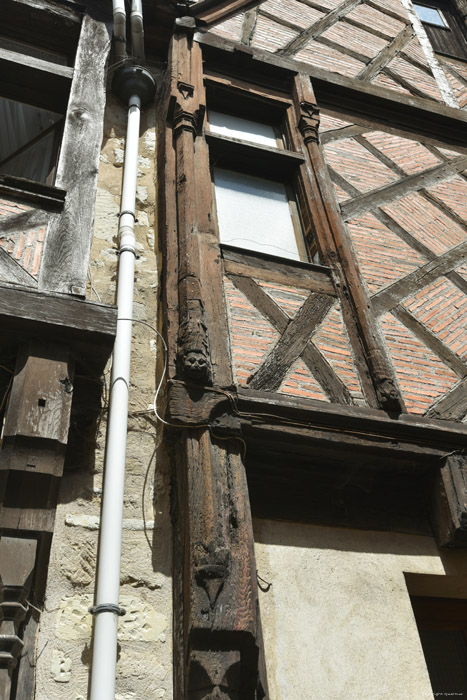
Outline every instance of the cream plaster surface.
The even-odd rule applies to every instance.
[[[269,700],[433,700],[433,695],[413,614],[404,573],[431,574],[442,580],[467,578],[467,553],[440,553],[431,538],[391,533],[364,531],[260,520],[254,522],[258,575],[272,585],[268,588],[261,579],[260,604],[270,696]]]
[[[169,509],[169,469],[163,451],[155,458],[161,435],[153,413],[147,409],[153,402],[155,387],[155,368],[161,351],[157,335],[149,326],[134,322],[133,337],[125,492],[120,604],[128,611],[119,621],[116,700],[172,699],[172,667],[171,628],[172,623],[171,532]],[[93,600],[101,495],[110,366],[105,373],[101,418],[88,461],[63,475],[53,537],[45,604],[38,635],[36,700],[87,700],[91,657],[92,616],[87,611]],[[88,298],[111,304],[115,302],[117,264],[117,234],[127,110],[108,94],[97,191],[94,235],[89,268]],[[153,105],[142,114],[138,172],[136,240],[138,256],[135,275],[135,318],[155,328],[157,324],[158,259],[155,249],[155,109]]]

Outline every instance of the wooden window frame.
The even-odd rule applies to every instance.
[[[2,23],[1,38],[5,39],[0,45],[0,95],[4,98],[61,114],[63,118],[54,125],[54,140],[50,161],[49,174],[45,182],[41,182],[6,174],[0,176],[0,181],[18,189],[36,191],[38,185],[53,186],[63,135],[63,130],[73,76],[73,64],[80,37],[81,25],[81,17],[78,12],[64,9],[57,12],[58,16],[44,9],[30,5],[6,0],[2,10]],[[50,52],[49,58],[40,57],[41,51]],[[63,60],[54,62],[53,54],[60,56]]]
[[[296,128],[292,97],[285,94],[280,95],[276,90],[269,91],[259,85],[209,71],[205,76],[207,107],[204,128],[205,138],[209,146],[211,175],[214,184],[213,169],[216,166],[284,183],[289,200],[289,209],[301,262],[312,263],[318,254],[316,241],[310,225],[305,224],[314,220],[306,198],[299,195],[306,189],[303,182],[305,158],[291,136]],[[277,147],[271,147],[240,139],[214,133],[209,131],[209,109],[215,110],[271,125],[277,133]],[[213,208],[215,212],[215,198],[213,194]],[[288,260],[279,255],[272,257]],[[251,252],[246,247],[244,252]]]
[[[465,31],[462,21],[458,14],[457,9],[453,2],[446,0],[429,0],[429,2],[419,2],[419,4],[438,11],[442,16],[445,22],[446,26],[440,26],[420,19],[433,47],[435,52],[444,55],[467,61],[467,43]]]

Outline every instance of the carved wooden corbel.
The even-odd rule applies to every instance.
[[[465,452],[458,451],[449,456],[442,465],[438,476],[435,480],[432,496],[432,508],[431,513],[435,537],[439,546],[466,549],[467,545],[467,456]]]
[[[299,106],[298,128],[302,136],[304,143],[307,144],[310,142],[319,143],[319,135],[320,115],[318,106],[314,103],[302,101]]]

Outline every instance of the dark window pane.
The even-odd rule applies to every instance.
[[[0,98],[0,123],[2,127],[0,134],[0,174],[5,174],[45,183],[54,164],[55,158],[56,131],[62,118],[59,114],[11,100]]]

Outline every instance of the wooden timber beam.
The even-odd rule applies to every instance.
[[[239,12],[254,7],[258,4],[259,0],[202,0],[194,6],[187,8],[187,13],[194,17],[201,26],[210,26]]]
[[[33,289],[27,289],[3,283],[0,287],[0,321],[2,328],[2,339],[0,344],[7,343],[17,345],[28,340],[37,339],[46,339],[69,344],[85,361],[95,374],[100,374],[111,352],[115,336],[117,311],[115,307],[100,303],[87,301],[66,295],[38,292]]]
[[[295,77],[294,86],[296,121],[303,145],[304,152],[308,155],[308,168],[311,176],[305,180],[308,189],[314,225],[323,260],[333,271],[338,281],[337,288],[356,358],[363,357],[368,369],[360,362],[359,367],[363,387],[370,405],[398,413],[405,412],[403,399],[375,316],[372,311],[368,294],[362,280],[356,259],[334,198],[332,184],[328,175],[318,138],[319,112],[308,76],[300,74]]]
[[[85,296],[90,247],[93,233],[94,205],[97,188],[97,176],[102,138],[105,103],[105,86],[107,58],[110,50],[111,36],[111,25],[95,18],[90,14],[84,14],[70,94],[56,181],[57,186],[67,191],[63,212],[52,215],[47,234],[39,275],[39,289]]]
[[[36,342],[23,343],[18,353],[3,430],[2,448],[0,452],[0,529],[1,535],[0,588],[9,606],[2,605],[3,617],[0,621],[0,634],[11,639],[6,665],[0,665],[0,682],[5,700],[11,697],[30,697],[30,691],[34,686],[34,665],[29,663],[30,648],[22,651],[24,643],[19,630],[34,645],[37,617],[31,614],[25,602],[32,596],[35,608],[43,601],[45,580],[55,517],[55,510],[67,443],[73,392],[74,364],[68,347],[52,342]],[[13,678],[12,674],[18,660],[20,666]],[[16,687],[11,687],[12,678]],[[20,624],[27,617],[25,625]]]
[[[179,699],[200,700],[215,697],[220,699],[259,700],[265,696],[265,679],[259,680],[260,638],[252,530],[245,473],[238,442],[217,442],[206,428],[187,428],[178,434],[175,462],[178,499],[174,552],[176,577],[181,583],[175,586],[176,633],[175,694]],[[165,135],[158,167],[165,185],[161,213],[161,230],[165,231],[166,265],[164,291],[167,307],[164,322],[169,342],[169,378],[186,380],[204,392],[212,385],[227,386],[233,384],[229,360],[227,320],[223,297],[221,256],[211,217],[211,186],[207,143],[200,135],[205,109],[201,48],[192,38],[195,24],[193,18],[181,18],[172,41],[169,65],[170,84],[161,119]]]
[[[178,685],[175,689],[176,696],[190,700],[201,700],[215,697],[219,700],[260,700],[267,695],[266,681],[259,671],[260,635],[253,533],[245,472],[238,441],[226,442],[213,439],[208,429],[181,431],[178,436],[176,452],[178,493],[179,533],[181,540],[176,556],[177,568],[182,568],[184,585],[175,596],[177,621],[174,628],[183,630],[179,642],[185,653],[186,663],[183,671],[178,673]],[[183,609],[183,621],[179,619]]]
[[[170,429],[167,437],[178,442],[183,431],[188,435],[196,435],[199,425],[210,425],[211,433],[222,438],[222,444],[243,445],[244,460],[253,512],[256,516],[339,526],[386,530],[435,536],[442,546],[467,547],[467,501],[465,496],[467,435],[464,426],[454,422],[434,420],[407,414],[392,418],[378,410],[332,404],[248,389],[229,391],[213,388],[209,390],[171,381],[168,396]],[[206,485],[197,483],[190,492],[187,486],[183,493],[193,493],[196,488],[204,489]]]
[[[299,72],[311,79],[317,101],[321,109],[334,109],[340,113],[342,118],[357,119],[359,124],[372,126],[376,123],[387,129],[403,130],[409,139],[422,140],[429,139],[442,145],[453,145],[462,153],[467,153],[465,142],[465,133],[467,122],[467,114],[461,110],[446,106],[424,98],[404,94],[371,84],[364,84],[358,79],[345,76],[263,50],[245,46],[239,44],[206,32],[197,32],[194,39],[204,46],[203,54],[213,64],[218,60],[228,73],[228,66],[246,71],[261,71],[266,75],[270,74],[272,83],[278,74],[292,76]]]
[[[347,406],[249,389],[226,390],[213,388],[208,390],[178,381],[170,381],[168,395],[168,415],[171,423],[181,428],[210,423],[219,434],[241,436],[247,426],[253,441],[255,431],[260,432],[263,426],[269,430],[277,426],[283,435],[284,445],[289,454],[293,454],[293,434],[295,429],[301,428],[304,436],[308,435],[309,450],[313,444],[315,430],[317,437],[327,432],[335,434],[334,441],[340,442],[343,450],[343,460],[348,458],[346,450],[352,435],[356,446],[359,435],[364,440],[373,438],[372,447],[375,455],[383,448],[388,455],[392,450],[394,457],[402,459],[404,452],[423,455],[435,460],[453,450],[467,449],[467,434],[464,425],[448,420],[441,421],[410,414],[401,414],[394,418],[379,410],[353,406]],[[287,425],[291,428],[290,438],[287,437]]]
[[[439,545],[445,547],[463,548],[467,547],[467,460],[465,454],[454,454],[448,457],[435,482],[432,493],[432,512],[434,532]]]

